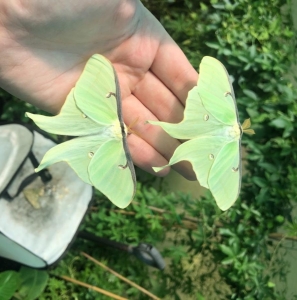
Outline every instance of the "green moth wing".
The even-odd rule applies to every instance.
[[[174,138],[183,139],[190,139],[177,147],[167,166],[153,168],[155,171],[159,171],[168,166],[184,160],[191,162],[197,178],[201,185],[209,189],[212,193],[220,209],[227,210],[237,199],[240,191],[241,181],[241,137],[243,132],[254,134],[253,130],[249,128],[251,122],[245,122],[244,128],[240,125],[234,92],[229,76],[224,66],[217,59],[210,57],[204,57],[200,65],[200,71],[198,83],[188,94],[183,120],[177,124],[171,124],[164,122],[148,121],[148,123],[161,126],[164,130]]]
[[[92,184],[110,199],[122,199],[126,195],[134,195],[135,189],[135,182],[131,178],[131,170],[128,164],[127,156],[123,150],[123,146],[121,141],[113,139],[107,142],[99,148],[99,149],[94,155],[89,165],[88,170]],[[131,200],[129,196],[126,200],[129,205]],[[106,180],[107,177],[110,180]]]
[[[214,58],[205,56],[202,60],[200,67],[200,73],[198,82],[199,92],[201,99],[206,110],[211,112],[212,116],[218,120],[222,123],[228,125],[234,125],[235,123],[239,123],[239,119],[237,107],[235,100],[235,96],[230,78],[228,73],[223,64]]]
[[[92,156],[90,153],[96,152],[99,148],[102,145],[106,142],[106,138],[103,137],[99,138],[93,135],[83,137],[78,137],[62,143],[48,150],[41,161],[39,166],[34,170],[37,172],[54,164],[61,161],[67,162],[70,166],[79,176],[83,181],[91,185],[92,185],[89,174],[88,169]]]
[[[196,85],[189,93],[186,102],[186,107],[184,113],[184,118],[178,125],[164,122],[154,121],[147,121],[151,124],[161,126],[168,134],[177,139],[192,139],[198,136],[203,135],[210,135],[214,134],[220,130],[222,126],[220,121],[213,117],[211,117],[210,113],[206,110],[203,104],[199,94],[199,90]],[[205,126],[206,119],[209,126]]]
[[[79,110],[75,102],[74,97],[74,89],[72,89],[68,95],[64,104],[59,114],[53,117],[49,117],[41,115],[33,114],[27,112],[26,116],[30,118],[34,121],[37,126],[48,132],[61,135],[76,136],[81,136],[98,133],[98,127],[96,123],[85,117],[81,110]]]
[[[222,146],[226,142],[223,137],[201,136],[190,140],[180,145],[175,151],[169,162],[169,164],[165,166],[159,168],[155,167],[154,170],[157,171],[161,170],[165,167],[179,162],[180,161],[185,160],[189,161],[192,165],[195,173],[199,181],[200,185],[204,187],[210,189],[208,181],[214,161],[214,157],[218,157],[217,156]]]
[[[105,57],[97,55],[94,55],[88,62],[85,67],[82,75],[77,82],[74,89],[74,97],[77,107],[84,113],[86,117],[96,122],[106,126],[110,126],[111,122],[117,122],[119,121],[123,124],[121,113],[121,108],[120,89],[118,83],[117,76],[110,62]],[[98,117],[98,112],[100,112],[100,117]]]
[[[132,159],[128,147],[126,138],[127,134],[125,125],[122,118],[120,90],[116,73],[111,63],[103,56],[95,54],[88,61],[82,74],[68,96],[59,114],[53,117],[46,117],[41,115],[27,114],[41,129],[52,133],[76,136],[76,138],[58,145],[49,150],[45,155],[36,171],[40,171],[50,165],[60,161],[66,161],[73,169],[81,179],[97,188],[117,206],[124,209],[133,199],[136,187],[136,178]]]
[[[240,191],[241,183],[241,165],[240,144],[240,140],[235,140],[224,145],[220,150],[215,160],[211,169],[210,174],[208,181],[209,185],[209,188],[213,195],[216,201],[218,206],[223,210],[227,210],[235,202],[238,197]]]

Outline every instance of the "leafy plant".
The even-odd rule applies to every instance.
[[[3,300],[7,299],[9,300],[13,296],[19,285],[19,275],[17,272],[13,271],[7,271],[0,273],[0,291],[1,299]]]
[[[296,41],[289,9],[290,2],[285,0],[265,0],[251,1],[245,0],[177,1],[142,1],[154,13],[197,69],[203,55],[211,55],[223,62],[232,78],[241,120],[250,117],[256,133],[252,138],[244,137],[246,175],[244,176],[241,197],[231,209],[223,213],[217,208],[209,193],[197,201],[188,195],[168,193],[164,185],[138,170],[138,188],[135,202],[124,211],[118,210],[97,193],[93,207],[82,226],[84,230],[118,241],[134,244],[144,241],[156,245],[161,251],[167,262],[167,268],[161,273],[145,266],[134,257],[114,249],[109,249],[78,239],[66,256],[51,273],[47,286],[40,299],[106,299],[95,292],[58,279],[56,275],[66,275],[100,287],[131,299],[148,299],[145,295],[121,282],[113,276],[100,269],[79,254],[83,251],[104,262],[115,270],[164,299],[250,299],[286,299],[285,292],[277,290],[275,276],[283,276],[287,271],[287,265],[277,253],[283,243],[275,244],[271,238],[279,226],[287,222],[288,234],[296,236],[296,221],[291,215],[292,205],[296,204],[297,145],[295,117],[297,113],[296,89],[287,76],[292,63],[296,61],[295,51]],[[2,92],[1,97],[2,110],[1,120],[20,120],[27,108],[22,108],[19,101]]]
[[[45,271],[40,271],[24,267],[22,267],[19,272],[13,271],[7,271],[0,273],[0,300],[10,300],[13,296],[18,299],[25,300],[34,300],[42,293],[44,289],[47,284],[48,278],[48,273]]]

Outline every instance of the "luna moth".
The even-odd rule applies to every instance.
[[[74,88],[70,91],[60,112],[57,116],[49,117],[27,113],[25,114],[34,121],[38,127],[48,132],[61,135],[77,136],[75,138],[60,144],[52,148],[46,153],[36,171],[37,172],[58,161],[66,161],[83,181],[92,185],[99,190],[117,206],[123,209],[131,202],[135,193],[136,179],[134,168],[126,140],[127,130],[122,118],[120,90],[116,73],[111,63],[103,56],[95,54],[88,61]]]
[[[185,160],[190,162],[192,166],[200,185],[210,190],[217,204],[221,210],[227,210],[237,199],[240,191],[241,181],[241,141],[242,133],[254,134],[253,130],[249,128],[251,123],[248,118],[241,126],[239,119],[233,88],[228,73],[223,64],[214,58],[205,56],[200,65],[200,70],[198,84],[189,92],[186,102],[183,120],[177,124],[155,121],[147,121],[151,124],[161,126],[168,134],[177,139],[188,140],[177,147],[168,164],[164,166],[152,168],[157,172],[178,162]]]

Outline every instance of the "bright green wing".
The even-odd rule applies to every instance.
[[[117,79],[112,64],[103,56],[96,54],[91,57],[86,65],[82,74],[75,86],[74,91],[74,95],[75,101],[80,110],[89,118],[95,122],[107,126],[119,121],[117,112],[118,108],[116,97],[120,97],[120,92],[117,88]]]
[[[75,136],[79,136],[92,134],[96,134],[98,131],[98,124],[89,119],[85,117],[81,110],[79,110],[75,103],[73,96],[73,88],[68,95],[64,104],[59,114],[55,116],[51,117],[36,114],[32,114],[27,112],[26,115],[34,121],[36,125],[45,131],[56,134],[62,135]]]
[[[97,152],[89,167],[89,177],[94,186],[101,191],[115,204],[120,203],[118,207],[125,207],[131,202],[136,186],[136,177],[132,160],[127,143],[126,136],[126,127],[122,119],[121,100],[121,94],[116,73],[110,61],[101,55],[95,54],[89,60],[80,78],[77,82],[74,91],[74,96],[76,104],[83,112],[90,119],[101,124],[103,123],[107,126],[113,126],[113,131],[115,135],[115,149],[110,148],[109,151],[104,151],[106,146],[101,149]],[[97,173],[90,170],[98,169],[103,170],[100,166],[108,161],[112,165],[108,158],[112,156],[115,161],[121,160],[124,156],[127,166],[124,172],[118,172],[118,166],[110,170],[108,177],[103,178],[103,181],[98,181]],[[130,193],[127,201],[125,193],[119,194],[110,191],[118,186],[122,180],[128,186],[133,186],[133,194]],[[114,182],[111,189],[109,186],[109,182]],[[123,175],[130,172],[130,175]],[[100,160],[95,158],[100,156]],[[123,178],[119,177],[122,173]],[[97,166],[92,162],[96,162]],[[129,182],[125,179],[129,178]]]
[[[92,184],[113,202],[117,207],[124,208],[129,205],[133,198],[135,193],[135,186],[134,169],[131,171],[125,152],[123,150],[123,145],[121,140],[110,140],[99,148],[98,150],[94,155],[89,166],[88,170]]]
[[[239,140],[228,143],[222,147],[215,160],[211,168],[209,178],[208,180],[209,188],[213,195],[219,208],[224,211],[230,208],[234,203],[238,197],[240,191],[241,181],[241,165],[240,144],[240,140]]]
[[[202,102],[198,92],[198,87],[196,86],[189,92],[184,113],[183,121],[177,124],[172,124],[164,122],[152,121],[148,121],[148,123],[161,126],[168,134],[175,138],[180,139],[192,139],[198,136],[203,135],[220,135],[219,133],[223,128],[221,122],[220,122],[212,116],[210,112],[206,110]]]
[[[59,161],[65,161],[70,165],[82,180],[93,185],[103,193],[114,203],[122,208],[127,206],[131,201],[135,193],[136,179],[133,163],[126,140],[126,128],[122,118],[120,90],[116,73],[111,63],[101,55],[96,54],[89,59],[75,87],[71,90],[59,115],[52,117],[48,117],[26,113],[41,129],[53,133],[71,135],[79,137],[56,146],[47,152],[36,171],[40,170]]]
[[[167,166],[152,168],[156,171],[159,171],[166,167],[184,160],[189,161],[192,165],[195,173],[201,186],[210,189],[220,209],[227,210],[236,200],[240,190],[241,175],[240,140],[229,142],[228,143],[224,137],[220,137],[202,136],[184,143],[179,146],[175,151]]]
[[[148,123],[161,126],[165,131],[173,137],[179,139],[192,139],[201,135],[217,135],[215,136],[229,135],[229,131],[233,129],[226,130],[226,125],[241,127],[238,123],[238,116],[233,89],[227,72],[224,66],[217,60],[211,57],[204,57],[200,65],[200,73],[198,83],[189,93],[187,98],[183,121],[177,124],[172,124],[164,122],[152,121],[148,121]]]
[[[169,162],[167,166],[152,168],[157,172],[168,166],[169,166],[184,160],[189,161],[192,165],[197,178],[201,186],[206,188],[210,188],[208,182],[210,171],[213,165],[216,160],[218,154],[222,148],[222,146],[226,144],[226,139],[222,137],[201,136],[197,138],[190,140],[180,145],[175,151]]]
[[[202,60],[200,66],[200,70],[198,82],[198,92],[201,98],[203,104],[206,110],[210,112],[213,116],[223,124],[229,125],[233,125],[239,122],[237,108],[235,100],[235,96],[228,72],[227,71],[222,63],[216,59],[211,57],[206,56]]]
[[[55,146],[48,151],[46,153],[37,169],[34,171],[38,172],[43,169],[49,166],[58,162],[63,161],[67,162],[76,173],[83,181],[87,183],[92,184],[89,178],[88,167],[91,161],[93,154],[98,150],[100,146],[106,142],[106,137],[100,136],[91,135],[86,137],[78,137]]]
[[[240,188],[241,178],[240,139],[243,132],[238,120],[238,115],[233,88],[228,74],[224,66],[217,60],[211,57],[204,57],[200,65],[200,73],[198,83],[189,93],[187,98],[183,121],[177,124],[171,124],[163,122],[147,121],[154,125],[159,125],[169,134],[174,138],[190,140],[180,145],[175,151],[167,166],[153,168],[157,171],[181,161],[185,160],[189,161],[192,165],[197,178],[201,185],[210,189],[218,205],[222,210],[226,210],[234,203],[238,196]]]

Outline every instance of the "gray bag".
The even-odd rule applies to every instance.
[[[53,141],[42,133],[20,124],[5,124],[0,126],[0,257],[8,259],[35,268],[45,268],[56,262],[63,254],[71,243],[88,208],[94,191],[91,186],[83,182],[67,164],[62,162],[55,164],[49,168],[36,174],[34,170],[48,149],[56,145]]]

